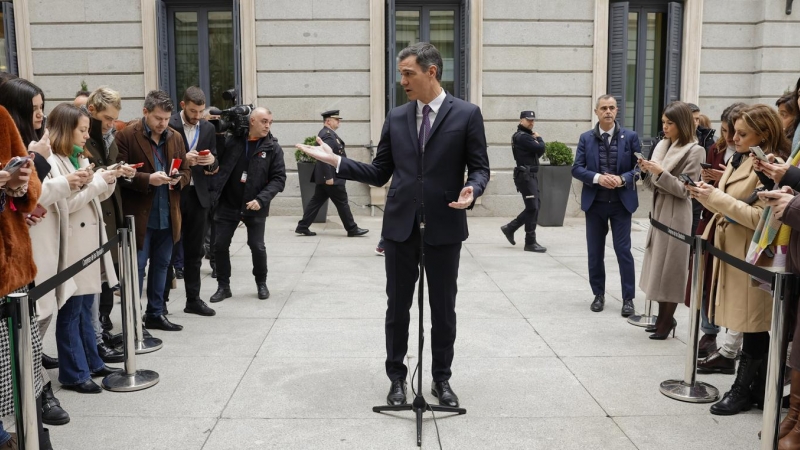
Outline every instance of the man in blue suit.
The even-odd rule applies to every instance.
[[[572,176],[582,182],[581,209],[585,212],[590,284],[595,297],[590,307],[593,312],[600,312],[604,309],[605,280],[604,249],[610,222],[614,247],[620,270],[623,301],[621,316],[627,317],[634,313],[635,279],[634,261],[631,252],[631,225],[632,213],[638,208],[638,199],[635,187],[635,179],[638,173],[636,153],[641,152],[641,146],[638,136],[635,132],[623,128],[616,122],[617,104],[614,96],[604,95],[597,100],[595,111],[599,121],[594,129],[583,133],[580,137],[572,170]]]
[[[459,400],[449,384],[456,331],[455,303],[461,243],[468,237],[466,211],[484,191],[489,179],[489,167],[483,119],[479,108],[445,92],[440,83],[443,65],[440,52],[430,43],[419,43],[402,50],[397,57],[402,86],[411,102],[391,109],[384,123],[375,159],[371,165],[340,157],[318,138],[319,147],[296,145],[311,156],[336,168],[339,177],[381,187],[392,178],[387,196],[383,225],[388,304],[385,322],[386,351],[386,373],[391,382],[387,403],[391,405],[405,404],[407,367],[403,364],[408,345],[409,310],[412,304],[419,272],[420,248],[423,242],[431,313],[432,393],[443,406],[458,407]]]

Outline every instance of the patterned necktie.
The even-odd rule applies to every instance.
[[[424,147],[431,130],[431,126],[429,117],[429,113],[433,110],[429,105],[424,105],[422,112],[422,123],[420,127],[419,134],[419,147],[420,151],[423,151]]]

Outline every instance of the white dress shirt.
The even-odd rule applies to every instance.
[[[195,125],[188,123],[185,119],[183,110],[180,115],[183,126],[185,136],[187,140],[186,144],[190,147],[188,151],[196,150],[199,139],[198,132],[199,134],[199,122]],[[194,180],[193,177],[190,181],[190,185],[194,185]]]

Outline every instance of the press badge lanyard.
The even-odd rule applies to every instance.
[[[194,138],[193,139],[189,146],[189,149],[190,151],[195,148],[196,143],[197,145],[199,134],[199,130],[195,130]]]

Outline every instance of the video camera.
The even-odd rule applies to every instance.
[[[219,116],[219,119],[209,121],[215,125],[217,133],[229,132],[233,135],[238,137],[247,135],[249,131],[249,116],[254,109],[254,105],[237,105],[228,109],[223,110],[211,109],[210,114]],[[223,99],[236,103],[237,95],[235,89],[231,89],[222,93]]]

